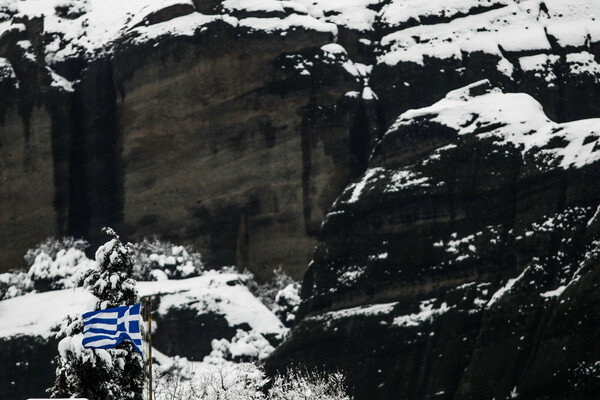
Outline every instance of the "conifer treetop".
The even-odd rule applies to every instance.
[[[96,309],[99,310],[126,305],[132,305],[137,303],[137,290],[135,286],[136,282],[132,277],[135,259],[134,258],[132,245],[129,243],[123,244],[119,237],[113,229],[107,227],[102,230],[107,233],[112,239],[100,246],[96,252],[95,257],[97,263],[97,267],[89,270],[84,277],[83,284],[85,288],[98,298]]]

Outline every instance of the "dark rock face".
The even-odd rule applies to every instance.
[[[2,356],[2,363],[0,363],[0,396],[4,399],[24,400],[33,397],[43,398],[48,396],[45,390],[53,385],[55,374],[54,359],[57,353],[57,341],[39,337],[23,336],[0,339],[0,348]]]
[[[6,227],[0,235],[0,270],[22,265],[21,254],[50,235],[76,235],[100,245],[100,228],[109,224],[133,240],[157,234],[168,240],[195,245],[212,265],[236,264],[250,269],[263,280],[279,265],[299,279],[307,266],[323,216],[344,187],[364,171],[373,146],[400,112],[430,104],[452,90],[483,78],[508,91],[530,93],[542,103],[548,116],[559,122],[598,115],[598,37],[583,33],[565,35],[549,20],[542,25],[530,5],[503,1],[475,1],[467,8],[430,10],[426,7],[402,10],[402,1],[365,1],[363,11],[349,5],[318,2],[310,9],[301,4],[282,3],[280,9],[267,10],[238,8],[215,1],[184,2],[145,8],[127,20],[115,39],[91,50],[75,38],[64,38],[44,26],[44,21],[8,10],[3,16],[13,22],[0,39],[0,89],[0,127],[2,190],[0,194],[0,222]],[[87,18],[88,9],[56,10],[63,24]],[[526,29],[522,47],[505,40],[504,30],[523,25]],[[198,25],[181,34],[166,28],[183,25],[195,19]],[[322,48],[334,41],[344,47],[333,52]],[[63,58],[57,56],[57,48],[74,50]],[[490,36],[483,41],[471,40],[475,32]],[[551,16],[560,22],[564,16],[551,9]]]
[[[597,120],[581,130],[570,124],[558,125],[541,118],[537,129],[557,132],[530,146],[519,141],[520,129],[503,104],[510,103],[526,108],[517,97],[490,92],[485,83],[449,94],[445,101],[426,109],[412,111],[399,118],[374,151],[366,174],[338,198],[322,225],[321,238],[303,282],[301,319],[289,338],[273,354],[267,366],[273,371],[291,362],[346,370],[355,386],[357,399],[506,398],[518,393],[519,398],[578,398],[597,389],[598,382],[593,377],[595,344],[585,344],[587,335],[595,335],[599,315],[595,310],[593,288],[598,286],[599,220],[600,189],[597,151],[591,151],[585,162],[568,164],[567,145],[582,146]],[[499,109],[488,108],[489,115],[475,113],[471,105],[492,100]],[[526,119],[531,122],[539,118],[534,107]],[[566,143],[562,133],[575,132]],[[573,151],[584,158],[585,148]]]
[[[172,309],[165,315],[160,316],[157,320],[158,326],[156,331],[153,335],[153,345],[161,351],[170,356],[182,356],[194,360],[201,360],[212,352],[211,342],[215,337],[231,339],[236,334],[236,328],[230,326],[224,316],[212,313],[198,314],[196,310],[184,309]],[[189,332],[193,332],[192,336]]]
[[[16,94],[10,101],[3,95],[1,135],[4,190],[0,196],[3,226],[1,266],[6,269],[21,265],[21,255],[43,237],[65,234],[85,237],[98,244],[101,226],[111,225],[133,240],[159,233],[167,240],[195,244],[210,265],[237,265],[251,268],[260,279],[267,279],[275,267],[282,264],[290,274],[299,278],[308,262],[324,212],[350,179],[363,171],[357,164],[350,137],[367,133],[365,116],[359,130],[352,131],[358,114],[361,118],[369,111],[361,99],[344,96],[350,90],[360,91],[363,83],[341,65],[348,60],[345,55],[327,53],[319,47],[332,41],[331,33],[299,26],[288,32],[266,32],[229,24],[220,19],[197,28],[194,34],[139,41],[139,31],[181,16],[198,15],[188,8],[175,6],[151,13],[112,46],[111,53],[88,60],[84,55],[59,62],[52,67],[71,79],[77,79],[72,92],[53,85],[41,60],[28,75],[19,68],[29,57],[8,57],[16,72],[0,82]],[[29,27],[3,38],[9,49],[32,32]],[[37,99],[39,104],[21,106],[18,99]]]
[[[0,219],[3,228],[0,233],[1,252],[0,261],[3,270],[22,264],[23,249],[35,245],[39,237],[65,234],[66,228],[65,215],[67,204],[64,188],[66,158],[62,147],[70,128],[69,117],[71,110],[69,93],[51,85],[51,74],[46,68],[41,45],[44,22],[40,19],[23,19],[12,29],[5,32],[0,39],[0,56],[9,61],[3,65],[0,77],[2,92],[0,99],[0,180],[2,187],[0,198]],[[20,45],[28,42],[28,47]]]
[[[122,92],[118,100],[118,129],[122,134],[125,198],[123,227],[139,237],[161,231],[176,241],[192,240],[206,255],[209,264],[234,264],[253,267],[259,277],[268,277],[273,265],[284,264],[298,277],[307,262],[324,211],[349,177],[348,129],[358,104],[343,98],[346,89],[357,86],[354,78],[344,74],[339,65],[319,60],[322,55],[315,47],[328,41],[328,36],[305,32],[289,33],[284,40],[268,38],[258,33],[237,38],[234,29],[219,22],[196,37],[137,47],[128,46],[126,41],[117,51],[114,60],[117,82]],[[315,59],[312,75],[300,76],[294,70],[294,53],[305,51],[304,57]],[[174,110],[164,110],[164,103],[175,104]],[[131,59],[139,60],[139,65],[132,65]],[[324,125],[328,127],[326,136],[322,134]]]

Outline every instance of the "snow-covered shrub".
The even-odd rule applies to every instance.
[[[57,238],[51,237],[38,244],[35,248],[28,250],[24,257],[27,264],[30,268],[34,263],[36,258],[39,254],[44,253],[48,255],[51,259],[56,259],[58,253],[62,250],[76,249],[84,252],[89,247],[89,243],[82,239],[76,239],[72,237]]]
[[[300,283],[295,281],[279,267],[274,272],[274,276],[272,280],[263,284],[257,284],[250,280],[249,287],[252,292],[256,296],[272,311],[273,311],[286,327],[291,327],[295,320],[295,314],[301,301],[299,293],[301,287]]]
[[[273,311],[286,327],[291,327],[295,321],[295,316],[301,303],[300,292],[301,285],[297,282],[294,282],[279,290],[276,296]]]
[[[213,340],[211,344],[213,350],[210,355],[212,357],[236,362],[243,361],[247,362],[250,361],[264,360],[274,349],[268,341],[259,333],[255,331],[248,332],[238,329],[235,336],[229,342],[227,339]]]
[[[137,296],[136,281],[132,278],[134,262],[133,249],[131,244],[124,245],[120,240],[118,235],[110,228],[105,228],[106,233],[113,237],[110,241],[99,247],[95,255],[96,263],[96,267],[86,271],[83,281],[83,286],[95,296],[99,299],[95,308],[99,310],[126,305],[134,305],[137,301]]]
[[[268,390],[267,400],[310,400],[314,399],[325,400],[350,400],[353,398],[348,395],[345,380],[345,376],[340,372],[323,373],[304,369],[289,369],[286,374],[275,377],[272,387]]]
[[[267,378],[263,370],[254,363],[235,363],[223,361],[207,361],[211,357],[207,357],[203,363],[194,363],[196,370],[192,370],[189,375],[165,374],[161,372],[154,373],[154,394],[156,400],[353,400],[352,396],[348,395],[344,375],[338,371],[329,374],[301,369],[288,370],[286,374],[278,376],[272,380]]]
[[[16,2],[11,0],[0,0],[0,22],[2,22],[8,20],[14,15],[18,12],[18,8]]]
[[[79,279],[78,274],[82,273],[89,268],[93,268],[95,264],[92,260],[88,259],[84,251],[90,245],[85,241],[68,238],[58,240],[54,239],[49,239],[36,248],[27,252],[25,259],[30,266],[27,275],[31,281],[34,290],[41,292],[71,288],[79,285]]]
[[[131,342],[124,341],[114,348],[105,350],[89,350],[82,347],[83,322],[82,317],[67,318],[61,330],[57,336],[60,340],[59,345],[59,355],[56,360],[57,364],[55,385],[49,390],[53,396],[61,398],[80,397],[92,400],[117,399],[124,400],[143,400],[144,363],[141,355],[136,352]],[[137,292],[134,281],[131,277],[133,270],[133,259],[131,246],[122,244],[119,238],[109,227],[106,231],[113,238],[96,251],[96,267],[86,271],[84,279],[84,287],[97,297],[96,310],[100,310],[125,305],[134,305],[137,301]]]
[[[179,375],[170,375],[158,374],[155,378],[154,399],[159,400],[264,400],[265,396],[262,390],[264,386],[268,381],[263,371],[254,364],[244,363],[239,364],[226,362],[221,362],[216,364],[202,363],[200,370],[191,371],[191,377]]]
[[[10,272],[0,274],[0,300],[3,300],[23,295],[33,290],[33,284],[29,278],[27,273],[20,271]]]
[[[68,318],[59,335],[63,337],[58,346],[59,355],[57,357],[58,363],[55,386],[51,390],[53,397],[79,397],[98,400],[111,398],[141,400],[142,396],[135,396],[136,386],[144,384],[140,379],[136,379],[138,372],[137,364],[141,357],[136,353],[120,347],[106,350],[102,349],[85,349],[82,344],[83,334],[83,318],[79,316],[74,319]]]
[[[56,15],[62,18],[69,19],[76,19],[83,15],[89,11],[89,7],[86,0],[61,0],[56,3],[55,8]]]
[[[157,239],[149,240],[145,238],[142,242],[133,245],[133,251],[136,261],[134,267],[134,278],[138,280],[148,281],[165,279],[181,279],[188,278],[200,275],[204,267],[201,255],[183,246],[178,246],[168,242],[161,241]]]
[[[86,270],[93,267],[95,263],[86,257],[85,250],[89,245],[86,241],[69,237],[60,239],[50,238],[39,244],[33,249],[28,250],[24,257],[28,267],[28,271],[13,271],[0,274],[0,300],[11,298],[35,291],[40,292],[70,288],[80,285],[79,275]]]

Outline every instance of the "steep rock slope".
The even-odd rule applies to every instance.
[[[133,238],[160,233],[166,238],[197,245],[210,264],[252,266],[259,277],[268,278],[274,267],[282,264],[298,278],[307,264],[323,214],[352,176],[358,175],[351,137],[357,115],[366,115],[362,92],[365,68],[349,60],[344,48],[330,43],[338,32],[335,25],[312,18],[302,6],[275,2],[276,10],[238,8],[234,2],[210,3],[134,1],[122,7],[113,2],[30,2],[8,2],[0,28],[6,54],[2,53],[2,85],[7,94],[2,100],[2,195],[2,268],[19,266],[18,254],[48,235],[82,235],[96,241],[101,226],[114,225]],[[359,96],[345,96],[348,91]]]
[[[547,119],[540,104],[525,94],[505,94],[484,81],[452,92],[432,106],[403,113],[377,145],[366,173],[337,199],[321,227],[321,238],[303,282],[300,321],[267,364],[272,371],[292,362],[347,370],[358,399],[415,399],[540,398],[549,399],[582,398],[599,389],[595,373],[598,348],[591,339],[598,331],[597,295],[600,216],[600,147],[599,141],[600,120],[594,119],[558,124]]]
[[[0,235],[0,268],[18,267],[24,251],[49,235],[82,235],[98,245],[100,227],[110,224],[134,239],[156,234],[177,242],[197,245],[211,265],[236,264],[249,267],[261,278],[268,278],[273,267],[281,265],[298,279],[307,265],[323,215],[342,189],[354,178],[363,173],[372,147],[401,111],[430,104],[451,90],[485,77],[506,91],[523,91],[539,99],[549,117],[559,122],[597,115],[600,6],[592,0],[571,5],[559,0],[538,1],[484,0],[457,0],[446,2],[352,0],[348,1],[135,0],[124,3],[113,0],[26,1],[4,0],[0,5],[0,117],[1,164],[0,221],[5,228]]]

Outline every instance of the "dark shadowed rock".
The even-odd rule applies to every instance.
[[[336,201],[322,225],[320,241],[303,282],[300,322],[267,363],[271,372],[293,362],[346,370],[355,386],[357,399],[422,398],[474,399],[487,397],[506,398],[517,392],[523,398],[580,398],[573,391],[573,382],[588,373],[577,390],[593,391],[596,384],[588,371],[594,350],[579,344],[588,331],[578,327],[600,318],[589,306],[594,300],[577,287],[596,287],[600,195],[598,164],[600,153],[587,143],[589,134],[600,126],[599,119],[560,125],[547,120],[538,104],[526,95],[504,95],[484,82],[448,94],[444,100],[427,108],[407,112],[398,119],[376,147],[365,175],[347,188]]]
[[[239,24],[232,18],[202,16],[185,5],[176,5],[137,17],[125,34],[113,43],[110,52],[92,57],[82,52],[57,63],[56,68],[76,80],[73,93],[55,89],[47,77],[40,83],[39,73],[26,81],[20,62],[23,56],[9,58],[16,77],[8,70],[2,84],[13,88],[16,78],[23,99],[40,99],[36,107],[20,106],[11,100],[1,107],[6,116],[1,136],[6,154],[28,154],[38,162],[49,163],[34,190],[46,196],[31,196],[17,208],[11,193],[26,193],[19,182],[35,182],[34,177],[8,180],[3,218],[8,221],[13,212],[21,218],[45,208],[47,221],[31,235],[32,220],[10,223],[3,242],[12,250],[2,252],[4,268],[19,266],[22,253],[45,236],[69,234],[88,238],[94,246],[99,243],[101,226],[114,226],[134,240],[159,233],[166,239],[196,245],[210,265],[237,265],[252,269],[260,280],[269,278],[274,268],[281,265],[293,276],[300,277],[309,261],[319,227],[325,211],[350,179],[364,170],[367,150],[356,144],[370,141],[360,136],[369,131],[369,109],[360,98],[345,93],[361,93],[364,82],[347,64],[353,65],[345,53],[331,54],[320,48],[331,41],[336,28],[288,10],[288,20],[268,18]],[[166,23],[200,20],[190,34],[159,34]],[[28,138],[44,140],[46,153],[35,156],[37,149],[24,151]],[[5,174],[31,170],[23,162],[6,164]],[[31,128],[29,113],[40,113],[39,123]],[[22,30],[16,30],[13,45],[24,36]],[[276,26],[262,30],[262,22]]]
[[[0,339],[0,349],[2,356],[2,363],[0,363],[0,396],[4,399],[24,400],[33,397],[43,398],[48,396],[45,390],[52,386],[55,376],[55,368],[54,359],[57,353],[57,341],[33,336],[16,336],[16,337]]]
[[[237,264],[251,269],[259,279],[267,279],[279,264],[297,279],[305,271],[325,212],[349,181],[363,173],[373,146],[400,112],[428,105],[453,89],[484,78],[507,91],[527,92],[537,98],[551,118],[560,122],[597,115],[598,46],[596,36],[584,30],[567,33],[560,23],[593,24],[593,15],[583,16],[578,8],[568,9],[554,20],[538,20],[531,4],[501,0],[468,2],[454,7],[427,5],[408,7],[403,1],[367,1],[360,5],[318,1],[311,6],[288,2],[254,3],[211,1],[175,2],[163,7],[148,5],[113,17],[119,29],[98,38],[97,5],[69,7],[78,12],[65,19],[53,12],[44,19],[21,14],[13,7],[5,8],[6,28],[0,35],[2,66],[0,109],[3,183],[0,220],[8,228],[0,243],[2,268],[20,267],[22,253],[51,234],[83,236],[99,245],[99,228],[111,224],[133,239],[156,234],[168,240],[195,245],[212,265]]]

